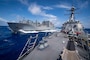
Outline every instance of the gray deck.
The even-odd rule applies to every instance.
[[[48,41],[49,46],[46,48],[42,50],[38,50],[38,46],[30,53],[21,60],[57,60],[57,58],[59,58],[60,53],[62,50],[67,52],[65,48],[68,40],[68,38],[65,38],[65,35],[61,33],[58,33],[58,36],[56,36],[55,32],[52,36],[50,36],[50,38],[46,38],[46,40]],[[66,55],[66,53],[65,53],[65,56],[69,56],[70,57],[69,55],[71,55],[72,56],[73,54],[75,55],[73,56],[74,60],[77,59],[74,56],[76,56],[77,57],[76,53],[74,52],[69,54],[69,55]],[[68,59],[66,59],[66,57],[65,58],[64,60],[68,60]],[[78,60],[80,60],[79,58]],[[82,60],[84,60],[83,58]],[[70,60],[70,59],[69,59]]]
[[[61,33],[60,32],[56,38],[56,35],[54,33],[51,37],[50,35],[50,38],[46,38],[46,39],[48,42],[49,46],[43,50],[38,50],[37,48],[38,46],[29,54],[25,57],[24,56],[23,60],[56,60],[59,56],[60,52],[62,51],[65,46],[66,48],[66,46],[68,39],[63,37],[65,36]],[[65,41],[65,43],[62,42]]]

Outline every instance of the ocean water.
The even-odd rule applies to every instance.
[[[88,28],[84,29],[85,32],[90,34],[90,29]]]
[[[7,26],[0,26],[0,60],[16,60],[18,57],[24,46],[27,41],[27,40],[30,36],[34,36],[32,37],[36,36],[37,33],[38,35],[38,39],[36,45],[38,45],[39,41],[43,40],[42,39],[42,37],[49,35],[44,32],[35,33],[27,34],[23,34],[17,33],[19,34],[14,34],[9,30]],[[32,42],[34,40],[33,38]],[[49,32],[48,31],[48,33],[49,33]]]

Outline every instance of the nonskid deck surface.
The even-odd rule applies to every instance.
[[[66,51],[67,52],[68,50],[65,49],[68,41],[68,38],[65,38],[65,35],[63,33],[59,33],[56,35],[56,33],[55,33],[51,36],[48,38],[44,39],[47,40],[49,45],[48,47],[42,50],[39,50],[37,45],[37,47],[35,47],[35,49],[21,60],[57,60],[59,57],[61,51]],[[73,55],[70,53],[70,54],[68,54],[68,56]],[[77,59],[75,58],[73,56],[74,60]],[[83,58],[82,60],[86,60]],[[76,56],[76,53],[75,54],[73,53]],[[67,58],[66,60],[68,60]],[[67,56],[67,55],[64,55]],[[65,58],[66,58],[66,57]],[[81,58],[82,58],[82,57]],[[78,59],[79,60],[79,59]]]
[[[37,49],[38,45],[30,54],[28,54],[25,58],[24,56],[23,60],[56,60],[59,56],[60,53],[66,45],[68,40],[68,39],[63,37],[65,36],[61,33],[59,33],[57,37],[56,34],[54,34],[48,38],[44,39],[48,41],[49,46],[46,48],[42,50],[38,50],[38,47]],[[65,42],[63,44],[63,41],[67,41]]]

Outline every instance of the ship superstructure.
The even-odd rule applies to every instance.
[[[73,6],[70,11],[71,11],[70,17],[68,21],[63,24],[62,28],[62,32],[66,33],[70,33],[68,32],[73,31],[73,33],[82,33],[83,31],[83,25],[79,22],[81,21],[76,21],[74,16],[75,12],[75,10],[76,10]]]

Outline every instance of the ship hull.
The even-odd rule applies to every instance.
[[[21,23],[14,23],[10,22],[12,23],[8,22],[8,24],[12,32],[19,32],[19,30],[30,31],[36,31],[49,30],[54,29],[54,27],[50,27],[46,26],[42,25],[44,26],[37,26],[29,24]]]
[[[12,32],[17,32],[21,29],[26,30],[34,30],[35,29],[34,26],[30,25],[31,24],[27,25],[29,24],[17,23],[11,23],[9,22],[8,24]]]

